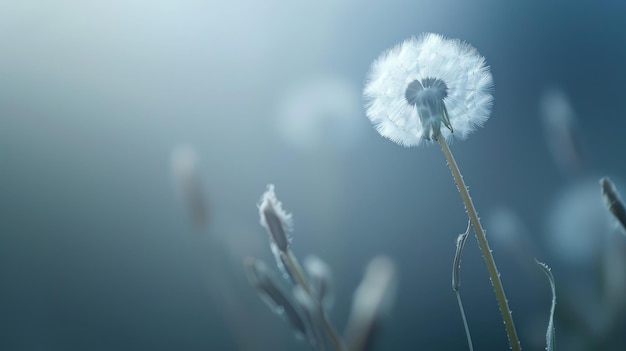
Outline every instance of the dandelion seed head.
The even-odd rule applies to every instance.
[[[602,253],[610,243],[615,228],[610,213],[603,203],[601,195],[598,189],[598,183],[596,179],[586,179],[569,186],[557,199],[548,213],[546,224],[547,235],[546,242],[555,255],[561,262],[574,266],[589,264],[596,257]]]
[[[366,114],[381,135],[403,146],[418,146],[422,141],[436,138],[440,131],[447,141],[453,134],[463,140],[476,128],[483,125],[490,115],[493,99],[491,93],[493,89],[493,79],[485,60],[472,46],[457,39],[448,39],[438,34],[426,33],[416,37],[410,38],[383,53],[371,66],[364,90],[364,95],[366,102]],[[442,122],[446,128],[440,128]]]
[[[325,147],[329,147],[335,150],[348,151],[358,145],[362,125],[360,124],[362,116],[360,89],[358,85],[349,80],[339,76],[329,75],[322,75],[291,86],[282,94],[276,109],[276,128],[281,138],[294,149],[301,151],[313,151]]]

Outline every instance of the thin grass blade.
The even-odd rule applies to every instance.
[[[555,333],[554,322],[553,322],[556,303],[556,292],[554,278],[550,268],[546,264],[535,259],[537,264],[547,276],[551,287],[552,295],[552,301],[551,305],[549,322],[546,334],[546,351],[555,351]]]

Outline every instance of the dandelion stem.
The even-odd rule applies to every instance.
[[[460,293],[457,289],[455,292],[461,313],[462,319],[464,326],[470,351],[473,351],[473,345],[466,317],[461,299],[460,294]]]
[[[292,267],[289,269],[293,272],[295,276],[294,278],[297,284],[301,286],[309,295],[313,296],[313,292],[308,283],[305,277],[301,266],[294,255],[292,254],[291,250],[287,250],[285,254],[286,259],[285,263]],[[327,319],[326,315],[320,305],[321,314],[324,326],[327,332],[330,336],[335,346],[337,351],[347,351],[339,335]]]
[[[511,313],[493,256],[469,193],[456,162],[443,136],[439,135],[437,139],[442,149],[464,204],[475,233],[489,273],[496,297],[505,326],[511,348],[514,351],[520,351],[521,348]]]

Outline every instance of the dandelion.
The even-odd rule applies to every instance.
[[[492,283],[512,349],[520,350],[517,334],[497,268],[473,203],[455,160],[446,142],[452,138],[453,132],[459,139],[464,139],[487,120],[491,111],[493,79],[484,58],[470,45],[455,39],[449,39],[437,34],[428,33],[407,40],[384,53],[372,64],[364,91],[366,103],[366,114],[381,135],[403,146],[415,146],[425,141],[436,140],[440,145],[459,191],[480,246]]]
[[[476,127],[481,126],[489,117],[493,98],[491,94],[493,80],[485,61],[473,47],[458,40],[447,39],[440,35],[428,33],[421,36],[411,38],[382,54],[372,65],[364,92],[367,106],[367,115],[381,135],[403,146],[416,146],[424,140],[435,140],[440,133],[448,140],[453,134],[464,140]],[[442,122],[447,129],[441,130]]]

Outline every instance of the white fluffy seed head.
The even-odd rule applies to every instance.
[[[415,80],[422,81],[429,78],[442,80],[447,87],[447,96],[443,99],[454,135],[463,140],[477,127],[482,126],[489,116],[493,101],[493,79],[485,60],[472,46],[457,39],[448,39],[438,34],[426,33],[419,36],[408,39],[383,53],[371,66],[364,90],[364,95],[366,102],[366,114],[381,135],[403,146],[417,146],[427,135],[427,126],[421,125],[417,109],[406,101],[405,95],[408,85]],[[440,133],[448,140],[453,136],[450,130],[443,128]]]

